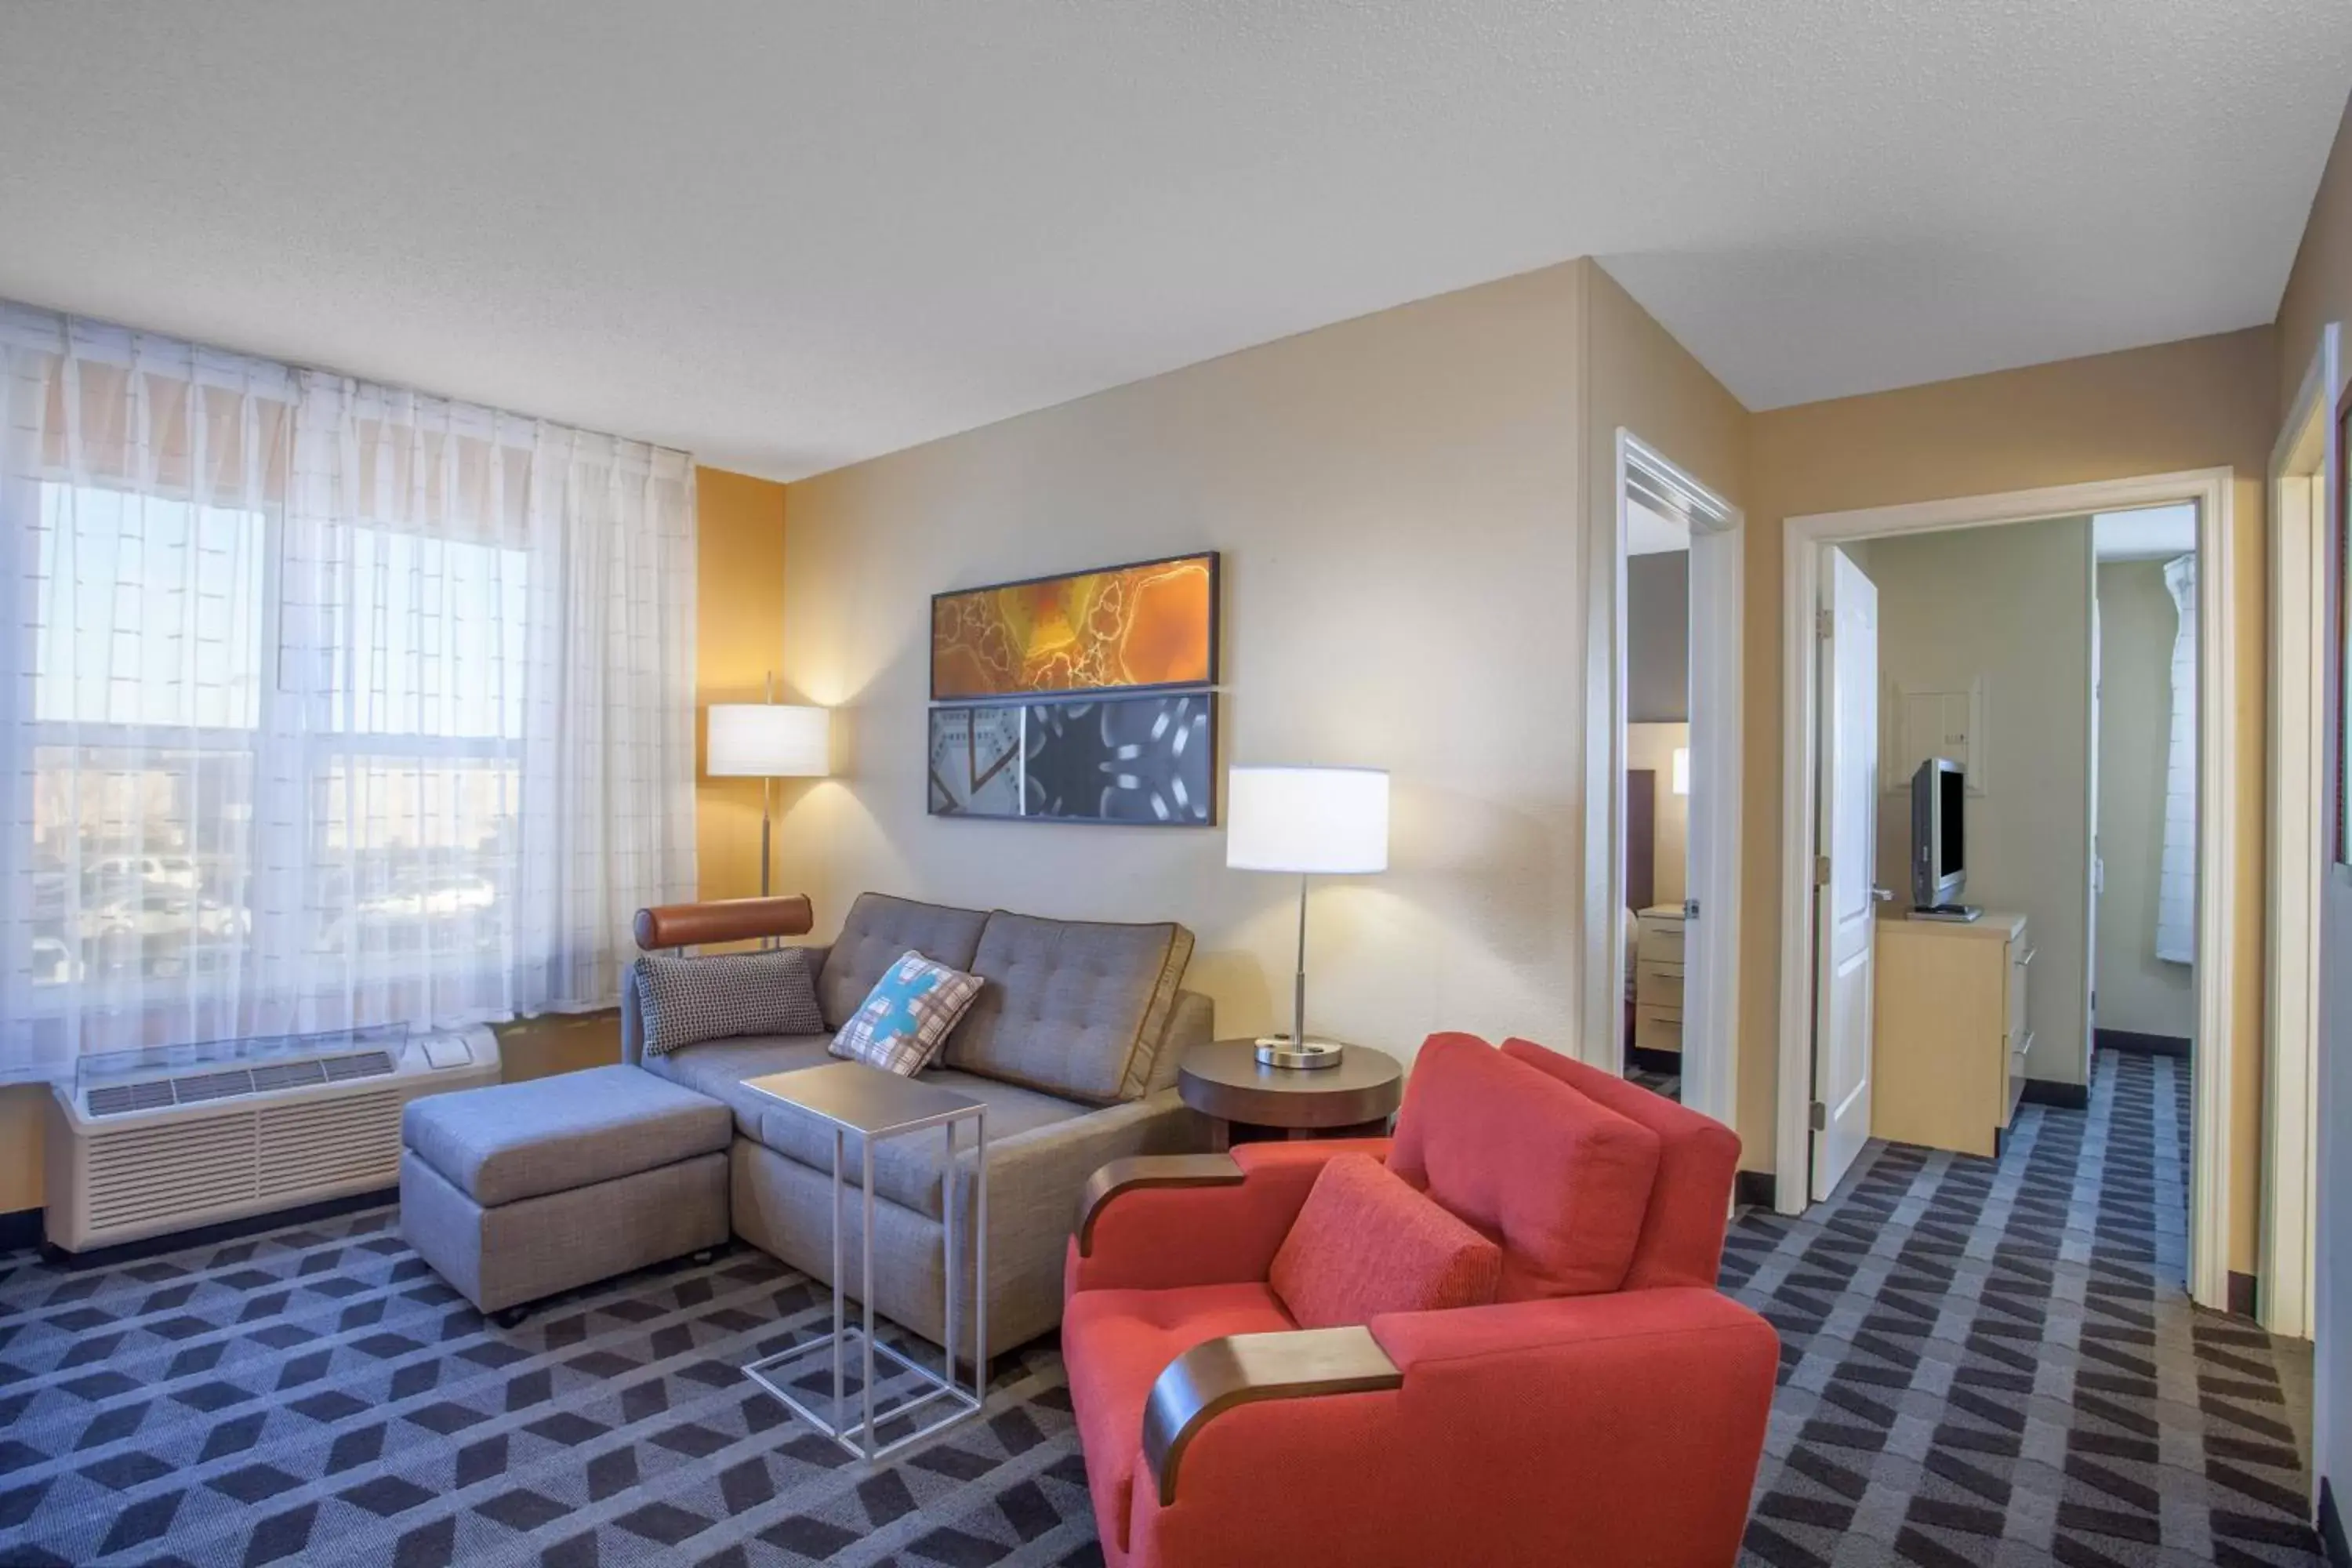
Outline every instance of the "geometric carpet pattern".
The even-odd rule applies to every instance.
[[[62,1271],[30,1252],[0,1256],[0,1564],[122,1563],[246,1568],[278,1563],[413,1568],[664,1564],[1069,1565],[1099,1563],[1063,1371],[1051,1338],[998,1361],[983,1415],[880,1468],[857,1466],[736,1370],[829,1328],[829,1293],[748,1247],[609,1281],[551,1302],[510,1329],[482,1320],[406,1247],[387,1208],[91,1271]],[[2302,1514],[2308,1352],[2189,1308],[2182,1293],[2187,1082],[2171,1059],[2101,1056],[2089,1112],[2028,1109],[1999,1163],[1874,1145],[1836,1198],[1799,1221],[1744,1215],[1726,1253],[1726,1288],[1771,1317],[1783,1340],[1782,1378],[1743,1561],[1770,1565],[2308,1563],[2317,1561]]]
[[[2185,1294],[2189,1090],[2186,1059],[2100,1052],[2088,1111],[2025,1107],[1999,1162],[1875,1144],[1832,1201],[1799,1220],[1747,1215],[1728,1241],[1724,1286],[1771,1319],[1782,1340],[1782,1373],[1743,1561],[1784,1568],[1835,1563],[2316,1564],[2323,1561],[2305,1517],[2310,1347],[2272,1339],[2252,1323],[2193,1309]]]

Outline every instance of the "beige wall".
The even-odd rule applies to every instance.
[[[1188,982],[1213,997],[1221,1032],[1252,1032],[1272,1025],[1292,966],[1294,883],[1226,868],[1221,832],[946,820],[926,815],[927,603],[932,591],[1199,549],[1224,552],[1223,754],[1231,763],[1316,762],[1379,765],[1393,772],[1391,869],[1384,876],[1321,882],[1315,892],[1307,973],[1311,1027],[1405,1054],[1438,1026],[1569,1039],[1574,1014],[1581,805],[1580,323],[1589,268],[1575,263],[1310,332],[791,486],[785,667],[798,693],[840,708],[845,772],[797,797],[780,832],[782,885],[813,892],[826,933],[865,889],[1071,918],[1183,920],[1199,937]]]
[[[1586,668],[1598,682],[1609,666],[1609,597],[1613,591],[1617,489],[1615,452],[1618,431],[1625,429],[1733,504],[1744,508],[1749,500],[1750,419],[1742,405],[1597,263],[1582,263],[1588,347],[1584,358],[1585,514],[1593,521],[1585,538]],[[1617,1002],[1609,985],[1590,987],[1580,1013],[1584,1038],[1609,1039]],[[1618,904],[1618,879],[1596,858],[1587,900],[1579,907],[1605,911]],[[1582,960],[1591,973],[1607,973],[1607,927],[1595,926],[1581,942]],[[1597,843],[1607,831],[1606,802],[1589,802],[1586,830]],[[1753,1166],[1760,1155],[1752,1135],[1742,1126],[1743,1164]],[[1596,710],[1609,700],[1605,684],[1588,694]],[[1606,746],[1604,731],[1591,738],[1592,746]],[[1759,1157],[1769,1165],[1769,1146]]]
[[[2352,931],[2340,883],[2327,889],[2323,955],[2325,1044],[2318,1124],[2318,1321],[2316,1328],[2314,1476],[2329,1482],[2339,1500],[2352,1488],[2352,1071],[2346,1071],[2352,966]],[[2278,405],[2282,422],[2311,360],[2326,321],[2352,322],[2352,107],[2347,107],[2282,302],[2279,323]]]
[[[1965,807],[1968,903],[2027,915],[2035,962],[2029,989],[2030,1079],[2077,1084],[2085,1082],[2087,921],[2089,854],[2090,524],[2084,517],[1871,540],[1853,552],[1879,592],[1879,661],[1883,757],[1875,880],[1908,905],[1909,773],[1895,756],[1896,690],[1903,686],[1947,691],[1982,682],[1985,728],[1970,742],[1985,766],[1973,769]]]
[[[2184,1038],[2195,1034],[2195,990],[2191,967],[2156,957],[2155,941],[2171,720],[2170,665],[2179,616],[2165,584],[2161,561],[2103,562],[2096,568],[2101,664],[2098,746],[2098,853],[2104,867],[2095,931],[2096,1026]]]
[[[2275,384],[2277,418],[2283,421],[2315,354],[2322,327],[2331,321],[2352,324],[2352,102],[2348,102],[2319,187],[2282,300],[2276,322],[2279,348]]]
[[[1689,745],[1689,725],[1672,722],[1635,722],[1627,725],[1626,769],[1654,771],[1656,775],[1654,827],[1654,903],[1679,904],[1686,899],[1689,796],[1675,795],[1672,786],[1672,757],[1674,751]]]
[[[2263,842],[2264,478],[2276,425],[2276,353],[2272,329],[2260,329],[1762,414],[1753,417],[1744,637],[1745,789],[1739,1128],[1750,1168],[1769,1167],[1772,1155],[1778,1039],[1782,524],[1787,517],[2227,465],[2236,468],[2232,571],[2239,616],[2236,769],[2238,843],[2252,847]],[[2235,902],[2232,1125],[2231,1153],[2231,1268],[2252,1270],[2258,1205],[2263,927],[2262,855],[2242,854]]]

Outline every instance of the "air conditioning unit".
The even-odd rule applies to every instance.
[[[275,1042],[268,1052],[229,1047],[226,1058],[173,1067],[139,1058],[87,1062],[73,1084],[57,1084],[48,1107],[45,1152],[47,1239],[56,1247],[79,1252],[397,1185],[404,1104],[423,1095],[497,1083],[501,1070],[497,1039],[487,1027],[453,1034],[413,1035],[394,1030],[338,1034]]]

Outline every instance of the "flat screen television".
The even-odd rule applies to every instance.
[[[1948,759],[1930,758],[1920,764],[1912,780],[1911,825],[1912,828],[1911,893],[1916,909],[1959,914],[1964,907],[1958,902],[1966,882],[1964,806],[1965,773],[1960,764]]]

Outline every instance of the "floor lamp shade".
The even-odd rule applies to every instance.
[[[825,776],[830,771],[829,710],[819,707],[760,703],[713,704],[709,707],[706,772],[711,777],[750,776],[758,777]]]
[[[1376,769],[1273,766],[1232,768],[1226,801],[1227,864],[1230,868],[1323,875],[1358,875],[1385,872],[1388,863],[1390,774]]]

